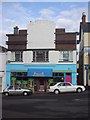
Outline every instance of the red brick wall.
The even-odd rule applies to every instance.
[[[63,32],[60,30],[57,31],[56,29],[55,36],[55,45],[56,49],[65,50],[75,50],[76,48],[76,33],[65,33],[63,30]]]
[[[8,50],[25,50],[26,49],[27,39],[27,30],[19,30],[19,34],[10,34],[6,35],[8,36],[7,46],[8,44]]]

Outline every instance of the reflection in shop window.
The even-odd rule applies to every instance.
[[[22,87],[26,87],[28,83],[28,81],[27,72],[11,72],[11,85],[18,85]]]
[[[64,74],[64,73],[55,72],[54,71],[53,76],[62,76],[63,78]]]
[[[66,73],[66,75],[71,76],[71,73]]]

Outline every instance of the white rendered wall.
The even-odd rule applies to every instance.
[[[55,41],[55,33],[54,35],[55,31],[55,24],[51,22],[44,20],[38,20],[34,22],[30,22],[28,26],[27,33],[28,31],[27,40],[27,44],[28,42],[27,47],[27,49],[41,49],[48,48],[46,49],[51,48],[55,48],[54,39]]]
[[[73,51],[73,63],[76,64],[77,64],[77,52],[75,51]]]
[[[6,86],[6,53],[0,53],[0,76],[2,79],[2,92],[3,90]]]
[[[24,64],[31,64],[33,60],[33,52],[31,51],[24,51],[23,54],[23,60]]]
[[[73,51],[73,55],[72,58],[73,56],[73,61],[66,62],[62,61],[64,62],[60,61],[59,62],[60,56],[60,52],[58,51],[49,51],[49,62],[44,62],[46,63],[42,62],[32,62],[33,60],[33,51],[24,51],[23,56],[23,60],[24,64],[43,64],[41,63],[48,64],[76,64],[77,63],[76,59],[77,60],[76,56],[77,58],[76,53],[76,51]]]
[[[73,59],[73,60],[68,62],[60,61],[60,51],[56,51],[52,50],[52,52],[50,49],[49,54],[49,62],[45,62],[46,65],[47,64],[68,64],[66,63],[70,64],[68,63],[72,64],[76,64],[78,62],[76,61],[77,59],[76,51],[73,51],[73,57],[72,55]],[[23,54],[23,62],[19,62],[19,64],[40,64],[40,62],[38,63],[39,62],[33,62],[33,51],[24,51]],[[7,55],[7,62],[8,60],[13,61],[13,59],[14,55],[10,52],[8,52]],[[18,64],[18,62],[9,62],[12,64]],[[45,63],[43,62],[41,62],[41,63]]]

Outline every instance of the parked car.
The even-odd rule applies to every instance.
[[[3,93],[5,96],[14,95],[22,95],[26,96],[32,94],[33,93],[31,89],[22,88],[18,86],[8,86],[10,87],[6,87],[3,91]]]
[[[85,87],[81,85],[72,85],[71,83],[67,82],[59,82],[55,84],[56,85],[51,86],[50,85],[48,91],[51,92],[55,92],[53,93],[58,94],[62,92],[76,92],[81,93],[79,92],[85,91]]]

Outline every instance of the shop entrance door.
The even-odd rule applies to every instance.
[[[39,82],[39,90],[37,91],[42,92],[46,92],[46,81],[42,79],[40,79]]]
[[[40,79],[39,82],[39,91],[45,92],[44,91],[44,80]]]
[[[66,78],[66,82],[70,82],[71,83],[72,82],[71,78],[72,77],[67,75]]]

